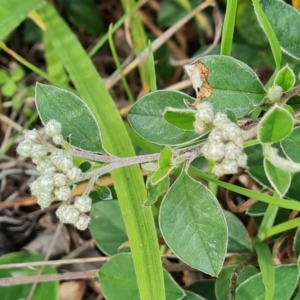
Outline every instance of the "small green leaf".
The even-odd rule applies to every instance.
[[[167,147],[165,147],[161,152],[158,163],[159,167],[159,169],[154,172],[151,176],[151,184],[154,185],[158,184],[159,182],[168,176],[173,169],[174,167],[172,164],[173,153],[171,148]]]
[[[298,272],[297,265],[292,264],[290,265],[286,265],[275,267],[275,277],[274,288],[275,286],[274,296],[271,300],[278,300],[289,299],[293,293],[297,285],[298,277]],[[262,279],[262,274],[260,273],[253,276],[247,280],[242,283],[238,288],[236,292],[236,300],[243,300],[247,299],[264,300],[266,299],[265,288]]]
[[[122,215],[119,206],[118,202],[115,200],[111,200],[109,201],[100,201],[93,204],[91,215],[91,219],[90,228],[92,236],[93,237],[98,248],[103,252],[108,255],[113,255],[118,253],[118,248],[124,243],[129,240],[128,239]]]
[[[261,273],[262,280],[265,287],[265,299],[273,299],[275,288],[275,269],[273,265],[272,255],[271,251],[269,247],[266,243],[262,242],[257,242],[253,244],[258,257],[258,262]]]
[[[104,23],[101,17],[98,13],[97,8],[93,0],[87,0],[83,1],[79,0],[63,0],[66,10],[68,18],[73,24],[88,33],[97,36],[103,33],[104,27]]]
[[[277,37],[281,47],[285,53],[297,59],[300,59],[300,38],[299,34],[300,22],[300,13],[294,8],[290,5],[282,1],[272,0],[261,0],[261,4],[264,12],[270,23]]]
[[[14,82],[18,82],[19,81],[24,77],[25,73],[23,69],[21,68],[23,67],[18,66],[12,70],[11,73],[11,77]]]
[[[96,185],[95,189],[99,198],[102,200],[111,200],[113,199],[111,191],[108,187],[99,185]]]
[[[114,256],[110,258],[100,270],[98,274],[103,293],[106,299],[113,300],[138,300],[140,299],[136,277],[131,253],[122,253]],[[163,275],[164,275],[164,279],[166,295],[166,299],[170,300],[174,300],[181,299],[185,294],[184,292],[172,278],[167,271],[164,270]]]
[[[53,119],[62,124],[62,134],[65,139],[69,138],[72,145],[81,149],[97,152],[104,152],[101,140],[101,136],[99,127],[92,113],[84,101],[75,95],[68,91],[52,86],[40,84],[37,84],[36,89],[36,103],[39,115],[44,124]]]
[[[276,167],[268,160],[264,158],[264,168],[268,179],[275,191],[282,197],[286,194],[291,184],[291,173],[289,172]]]
[[[147,187],[147,198],[144,204],[145,206],[152,205],[168,190],[169,186],[169,177],[166,177],[158,183],[159,184],[153,185],[151,182],[151,176],[149,177],[148,175],[146,187]]]
[[[212,97],[207,98],[207,101],[211,102],[215,112],[225,112],[228,108],[235,114],[237,118],[248,114],[258,106],[261,103],[265,96],[266,92],[261,82],[253,70],[246,64],[229,56],[214,55],[201,58],[200,61],[208,68],[209,72],[207,80],[213,91]]]
[[[32,284],[19,284],[21,285],[6,286],[0,286],[1,300],[5,300],[26,299],[31,291]],[[51,282],[39,283],[37,288],[34,294],[34,300],[50,299],[57,300],[59,299],[58,292],[58,281]],[[7,264],[43,261],[43,257],[36,255],[24,252],[15,252],[0,257],[0,264]],[[0,271],[0,278],[16,278],[22,276],[32,276],[40,274],[40,267],[25,267],[21,268],[4,269]],[[57,272],[54,268],[48,267],[43,271],[43,274],[56,274]]]
[[[266,36],[258,22],[251,1],[239,1],[237,10],[236,23],[236,28],[242,37],[246,40],[248,44],[260,47],[264,47],[268,44],[268,40]]]
[[[290,89],[294,86],[295,82],[295,75],[292,69],[287,65],[277,72],[274,82],[277,85],[282,87],[283,91],[286,91]]]
[[[170,166],[167,167],[161,168],[160,168],[154,172],[152,176],[151,177],[151,183],[152,185],[156,185],[166,178],[171,172],[172,171],[174,167]]]
[[[3,85],[1,89],[2,90],[2,94],[7,97],[11,97],[15,93],[16,87],[16,86],[13,80],[9,79],[8,79]]]
[[[217,300],[216,296],[215,295],[215,280],[200,280],[202,281],[197,281],[188,286],[185,287],[185,290],[191,291],[196,294],[199,295],[208,300]]]
[[[186,300],[206,300],[206,299],[197,294],[187,290],[184,291],[186,295],[184,298],[181,299]]]
[[[300,127],[296,127],[292,132],[287,138],[281,141],[281,146],[286,156],[290,159],[295,162],[300,163]]]
[[[213,276],[218,274],[222,266],[226,252],[228,235],[225,219],[221,208],[215,196],[202,184],[194,180],[184,172],[182,172],[165,196],[161,204],[159,220],[161,232],[166,242],[178,257],[191,266]]]
[[[154,143],[162,145],[175,145],[182,144],[197,138],[199,136],[194,132],[181,129],[174,126],[169,123],[163,118],[163,114],[166,108],[170,107],[178,109],[187,109],[183,99],[185,99],[192,104],[195,100],[195,99],[183,93],[175,91],[156,91],[146,95],[138,100],[131,108],[128,113],[128,120],[134,130],[144,138]]]
[[[10,77],[8,75],[6,71],[2,70],[0,70],[0,84],[2,84],[6,82],[8,80],[9,80]]]
[[[228,300],[229,298],[229,289],[231,281],[231,275],[232,277],[234,270],[239,266],[235,265],[231,265],[231,266],[224,267],[220,273],[216,281],[215,290],[216,295],[218,300]],[[252,276],[260,272],[259,271],[258,269],[251,266],[247,266],[242,269],[238,275],[237,281],[236,288],[243,282]]]
[[[293,244],[293,250],[296,256],[299,256],[300,254],[300,228],[299,226],[295,234]]]
[[[173,154],[172,149],[169,147],[164,147],[162,151],[161,152],[158,163],[160,168],[163,168],[172,166],[172,162]]]
[[[194,128],[193,124],[195,121],[195,117],[196,111],[187,109],[175,109],[168,107],[164,111],[163,115],[164,119],[169,123],[178,128],[186,130],[194,130]]]
[[[250,252],[252,248],[251,245],[250,239],[247,231],[245,227],[237,217],[230,212],[225,210],[224,211],[223,210],[224,214],[227,224],[228,228],[228,245],[227,252],[230,253]]]
[[[289,111],[279,106],[274,105],[263,117],[258,126],[258,138],[261,143],[271,143],[276,142],[282,140],[288,136],[292,132],[294,123],[293,118]]]

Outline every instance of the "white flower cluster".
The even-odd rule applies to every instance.
[[[247,165],[247,156],[243,151],[243,140],[239,126],[233,122],[223,113],[214,114],[212,105],[208,102],[202,102],[197,107],[197,112],[195,116],[194,128],[197,133],[202,134],[210,130],[211,130],[207,140],[202,149],[202,152],[205,158],[216,162],[212,170],[215,175],[219,177],[225,174],[232,174],[237,173],[239,167],[245,168]]]
[[[56,214],[62,222],[74,224],[77,229],[84,230],[87,228],[91,218],[85,214],[91,210],[92,202],[91,198],[87,196],[76,197],[73,205],[64,203],[71,198],[72,191],[71,188],[75,182],[80,181],[82,173],[81,169],[74,165],[72,155],[68,150],[69,144],[63,138],[61,134],[61,124],[54,120],[50,120],[45,127],[45,131],[52,139],[54,144],[62,146],[58,148],[43,141],[36,129],[30,130],[25,135],[25,139],[17,146],[17,153],[25,157],[31,157],[36,166],[37,171],[42,175],[31,183],[30,187],[32,195],[36,196],[38,204],[43,208],[49,207],[54,200],[57,199],[64,202],[57,210]]]

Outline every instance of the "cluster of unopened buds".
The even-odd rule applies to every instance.
[[[31,130],[26,132],[24,140],[20,142],[17,148],[18,155],[31,158],[41,176],[30,184],[31,193],[37,197],[37,201],[42,209],[49,207],[54,200],[63,201],[55,213],[62,222],[72,224],[79,230],[84,230],[89,226],[90,218],[86,213],[91,212],[92,202],[90,197],[86,195],[75,197],[74,205],[69,203],[72,196],[72,190],[75,186],[75,183],[81,180],[82,170],[74,165],[70,144],[65,141],[61,133],[61,124],[54,120],[50,120],[45,127],[45,133],[51,137],[55,146],[44,141],[36,129]]]
[[[212,171],[217,177],[219,177],[225,174],[234,174],[238,172],[238,167],[246,168],[247,164],[247,156],[243,150],[243,143],[242,132],[238,125],[233,122],[223,113],[218,113],[214,114],[212,105],[208,102],[202,102],[196,106],[197,111],[195,115],[194,129],[198,134],[202,135],[207,132],[210,131],[209,135],[205,144],[203,145],[202,152],[205,158],[215,162]]]

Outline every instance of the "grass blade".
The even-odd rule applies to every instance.
[[[52,6],[48,4],[44,8],[39,11],[42,19],[47,29],[50,38],[79,94],[94,113],[103,134],[103,143],[108,151],[118,156],[129,156],[134,155],[134,151],[122,120],[108,92],[95,67],[75,36],[71,31]],[[129,239],[138,281],[140,295],[141,299],[165,299],[164,286],[162,268],[153,217],[150,207],[146,208],[141,205],[146,197],[146,192],[140,170],[138,166],[132,166],[113,171],[112,175],[114,182]]]

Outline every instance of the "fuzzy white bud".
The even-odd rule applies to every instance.
[[[45,173],[48,174],[52,174],[57,170],[55,166],[52,163],[49,157],[43,157],[38,163],[36,167],[37,171],[41,174],[44,175]]]
[[[30,157],[31,155],[32,148],[34,144],[32,141],[25,139],[26,140],[21,141],[18,145],[16,150],[18,154],[24,157]]]
[[[67,182],[67,178],[65,174],[61,173],[57,173],[53,175],[54,186],[56,187],[60,187],[65,186]]]
[[[73,224],[78,220],[80,213],[73,205],[62,205],[57,209],[56,213],[57,217],[64,223],[68,223]]]
[[[76,180],[80,179],[82,172],[83,171],[79,168],[75,166],[74,166],[66,172],[66,176],[67,176],[69,180]]]
[[[207,126],[204,122],[197,120],[196,120],[193,124],[195,132],[201,135],[207,131],[209,130],[207,130]]]
[[[75,226],[78,230],[82,230],[82,231],[88,228],[88,226],[90,222],[90,217],[84,214],[80,214],[80,215],[77,221],[76,221],[74,225],[75,225]]]
[[[57,135],[53,136],[53,137],[52,139],[54,144],[57,145],[62,145],[64,143],[64,139],[62,135],[61,134]]]
[[[66,154],[59,160],[61,161],[58,161],[56,166],[57,166],[58,169],[65,173],[73,167],[73,160],[71,155]]]
[[[202,153],[204,154],[205,158],[215,161],[219,161],[219,160],[223,159],[225,152],[225,146],[223,142],[218,142],[220,143],[207,143],[207,149],[204,149],[204,153],[202,148]]]
[[[34,144],[31,151],[31,157],[37,159],[42,158],[42,157],[47,155],[48,151],[48,148],[45,146],[41,144]]]
[[[227,116],[226,114],[218,112],[215,116],[214,120],[213,121],[214,126],[219,129],[222,129],[224,125],[229,123],[231,122]]]
[[[54,188],[54,182],[51,176],[49,175],[44,175],[40,177],[40,186],[46,191],[51,192]]]
[[[226,140],[234,142],[237,138],[241,137],[241,131],[237,124],[231,122],[231,123],[224,124],[223,128],[222,129],[223,138]]]
[[[208,141],[211,142],[224,142],[224,137],[223,139],[222,131],[220,129],[214,128],[210,133],[208,137]]]
[[[25,139],[29,140],[35,143],[39,143],[41,142],[41,138],[37,130],[35,129],[31,130],[28,130],[25,135]]]
[[[212,169],[212,173],[216,175],[218,177],[220,177],[224,175],[224,173],[222,165],[219,163],[217,164],[215,164]]]
[[[234,174],[238,172],[238,165],[236,160],[224,159],[221,163],[221,164],[224,174]]]
[[[50,156],[50,159],[52,163],[52,165],[53,163],[56,167],[58,163],[64,156],[64,152],[65,151],[58,149],[54,151],[53,151]]]
[[[79,196],[81,197],[76,197],[74,204],[75,208],[77,208],[80,212],[84,213],[86,212],[90,212],[92,207],[92,199],[88,196]]]
[[[242,154],[242,149],[236,145],[236,144],[232,142],[229,142],[225,144],[225,158],[228,159],[232,159],[230,160],[236,159],[237,161],[238,157]]]
[[[246,154],[245,153],[241,153],[238,157],[237,159],[237,163],[239,167],[246,168],[247,166],[247,160],[248,158]]]
[[[50,206],[50,205],[54,199],[54,197],[52,193],[48,191],[42,190],[36,195],[37,199],[37,203],[43,208],[47,208],[46,207]]]
[[[60,187],[59,187],[54,190],[54,193],[58,200],[63,201],[64,201],[68,200],[71,196],[71,190],[69,186],[65,185]]]
[[[271,103],[278,102],[281,98],[283,94],[283,90],[281,86],[275,85],[269,88],[267,92],[267,97]]]
[[[204,103],[200,103],[197,107],[197,112],[195,116],[196,120],[199,120],[206,124],[208,124],[212,123],[214,118],[214,114],[212,105],[208,102],[202,102]]]
[[[40,193],[42,190],[42,188],[40,184],[40,177],[34,181],[29,185],[31,192],[32,195],[37,196],[39,192]]]
[[[53,198],[51,197],[47,197],[37,196],[37,202],[41,207],[42,209],[46,208],[50,206],[53,200]]]
[[[52,120],[48,121],[45,127],[45,130],[46,134],[47,134],[52,137],[56,135],[59,135],[61,132],[61,124],[55,120]]]

